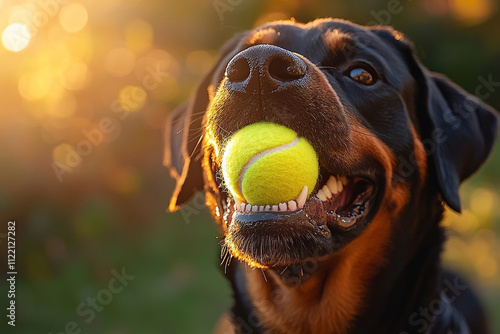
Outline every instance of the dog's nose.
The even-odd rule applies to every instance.
[[[252,93],[265,93],[272,92],[284,86],[300,84],[300,80],[306,76],[307,68],[305,61],[293,53],[280,47],[272,45],[261,44],[250,47],[240,52],[233,57],[227,65],[225,75],[231,90]]]

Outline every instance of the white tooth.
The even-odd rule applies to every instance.
[[[259,212],[265,211],[264,210],[264,206],[260,206],[259,208]]]
[[[299,209],[303,208],[304,205],[306,201],[308,191],[308,187],[306,186],[304,186],[301,192],[298,196],[296,201]]]
[[[330,199],[332,196],[332,194],[329,188],[327,187],[329,186],[324,185],[322,188],[322,190],[328,199]]]
[[[344,186],[348,184],[348,180],[344,175],[343,177],[342,175],[341,180]]]
[[[271,207],[271,211],[278,211],[279,209],[278,205],[274,205]]]
[[[264,209],[264,211],[270,211],[271,209],[272,208],[268,205],[266,205]]]
[[[322,201],[326,201],[327,200],[326,196],[322,190],[321,188],[317,193],[316,196],[317,197]]]
[[[240,210],[238,211],[244,212],[246,207],[246,203],[242,202],[240,205]]]
[[[278,208],[279,206],[279,211],[287,211],[287,204],[285,203],[279,203]]]
[[[245,211],[249,212],[253,209],[252,208],[251,204],[247,204],[245,210]]]
[[[258,207],[259,206],[255,205],[254,206],[253,205],[251,209],[252,211],[253,212],[257,212],[258,211]]]
[[[339,178],[337,181],[338,191],[339,193],[342,192],[343,188],[343,185],[341,180]]]
[[[288,205],[289,210],[292,211],[296,211],[297,209],[297,203],[293,200],[292,200],[287,203]]]
[[[338,193],[337,178],[336,180],[335,176],[330,176],[326,184],[330,190],[332,194],[334,194]]]

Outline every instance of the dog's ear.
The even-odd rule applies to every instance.
[[[459,212],[461,208],[459,194],[459,187],[460,183],[474,173],[486,160],[491,150],[496,137],[497,117],[494,110],[476,97],[466,92],[442,75],[431,73],[424,69],[425,83],[427,87],[427,108],[426,112],[432,124],[432,131],[428,136],[430,143],[428,149],[433,158],[437,178],[443,198],[452,209]]]
[[[237,46],[242,39],[243,34],[239,34],[224,45],[220,58],[198,86],[190,101],[177,109],[168,117],[165,129],[165,147],[163,164],[169,168],[171,176],[175,179],[176,185],[170,200],[168,210],[172,212],[177,210],[183,204],[189,201],[195,193],[204,189],[204,181],[201,160],[202,155],[201,148],[202,137],[204,133],[203,128],[204,116],[209,104],[209,89],[215,89],[214,86],[221,80],[226,65],[238,50]]]
[[[382,28],[374,32],[395,45],[401,54],[405,57],[417,85],[417,117],[419,121],[420,133],[430,159],[429,163],[431,172],[434,172],[442,197],[449,206],[459,213],[461,209],[459,193],[460,183],[476,171],[489,155],[496,137],[497,119],[496,111],[476,97],[466,92],[442,75],[430,72],[421,64],[416,57],[411,43],[402,39],[402,34],[391,29]]]

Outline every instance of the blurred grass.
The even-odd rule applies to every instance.
[[[215,61],[220,46],[235,33],[267,20],[294,17],[300,21],[329,16],[340,17],[364,24],[381,18],[405,33],[414,43],[422,62],[432,70],[444,73],[473,94],[482,77],[500,81],[500,57],[498,0],[401,2],[402,10],[395,14],[389,13],[387,1],[356,0],[352,1],[243,1],[219,16],[215,8],[216,1],[187,0],[183,1],[134,0],[97,2],[82,0],[68,10],[52,7],[53,15],[42,9],[37,1],[0,1],[0,30],[15,22],[35,22],[24,13],[46,13],[47,20],[38,22],[26,49],[14,54],[0,46],[0,89],[2,96],[0,115],[0,221],[17,220],[17,327],[7,327],[5,319],[0,322],[0,333],[60,333],[69,321],[74,321],[84,333],[209,333],[218,317],[231,304],[229,287],[219,269],[217,229],[205,210],[190,217],[189,223],[179,214],[166,214],[165,209],[174,184],[161,164],[163,140],[161,131],[166,114],[187,99],[202,76]],[[488,164],[462,187],[464,214],[460,216],[448,211],[449,241],[446,247],[445,263],[463,274],[480,293],[495,325],[495,332],[500,332],[500,147],[497,143]],[[59,182],[52,167],[54,161],[63,164],[61,150],[76,146],[86,139],[82,131],[93,131],[105,117],[114,117],[116,127]],[[136,277],[88,324],[76,311],[78,306],[107,288],[115,269]],[[146,88],[144,80],[156,67],[167,74],[154,89]],[[0,270],[0,301],[6,301],[5,270]],[[500,109],[500,93],[495,89],[485,101]],[[0,268],[6,268],[5,240],[0,234]],[[74,11],[70,21],[62,12]],[[80,27],[86,14],[88,21]]]

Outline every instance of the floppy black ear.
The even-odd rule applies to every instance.
[[[223,78],[214,78],[217,73],[220,77],[224,71],[226,65],[232,57],[237,51],[236,45],[242,40],[241,35],[237,35],[227,43],[223,47],[221,56],[209,73],[204,78],[197,88],[191,100],[186,104],[178,108],[168,117],[165,129],[165,148],[163,164],[169,168],[171,176],[175,179],[176,185],[171,198],[168,209],[172,212],[177,210],[183,204],[189,201],[196,192],[204,189],[204,181],[201,160],[202,155],[201,148],[202,137],[204,133],[203,128],[204,114],[208,107],[210,101],[208,89]]]
[[[427,99],[427,112],[433,127],[433,131],[430,138],[433,142],[430,148],[434,147],[434,152],[428,152],[433,155],[437,178],[443,198],[450,207],[456,211],[460,211],[459,184],[474,173],[486,160],[491,150],[496,137],[497,123],[497,116],[495,110],[448,80],[446,77],[423,70],[425,77],[428,94]]]
[[[430,72],[421,64],[416,57],[411,43],[405,40],[402,34],[388,27],[375,27],[372,31],[396,47],[406,60],[417,85],[417,117],[419,121],[420,133],[429,157],[430,172],[434,172],[442,197],[451,208],[459,212],[461,208],[459,194],[460,183],[476,171],[489,155],[495,139],[497,124],[497,116],[495,110],[453,83],[443,75]]]

